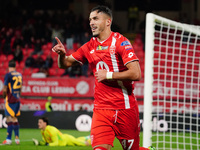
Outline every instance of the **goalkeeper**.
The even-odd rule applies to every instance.
[[[38,141],[37,139],[33,139],[34,144],[37,145],[57,146],[87,146],[91,145],[91,141],[90,136],[81,137],[75,138],[74,136],[67,134],[62,134],[56,127],[49,125],[48,124],[48,119],[44,117],[43,117],[38,120],[38,128],[42,130],[41,131],[43,141]]]

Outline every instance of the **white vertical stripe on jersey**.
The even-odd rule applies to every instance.
[[[113,54],[111,54],[111,58],[114,72],[119,72],[119,70],[116,58],[115,53]],[[111,47],[115,47],[116,41],[116,40],[113,36],[112,40]]]
[[[125,104],[125,108],[128,109],[130,108],[129,97],[128,96],[128,92],[126,88],[124,86],[122,81],[118,81],[118,85],[122,88],[122,92],[124,96]],[[114,72],[119,72],[119,68],[118,67],[116,58],[115,53],[113,54],[111,54],[111,59],[113,67]],[[112,48],[112,46],[115,47],[116,41],[116,40],[113,36],[111,46]]]
[[[128,109],[130,108],[129,97],[128,96],[128,92],[126,88],[124,86],[122,81],[118,81],[118,85],[120,85],[121,86],[124,97],[125,103],[125,108]]]

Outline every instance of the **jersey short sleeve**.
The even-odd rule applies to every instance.
[[[139,60],[135,53],[132,45],[128,39],[124,37],[123,37],[118,41],[117,45],[118,49],[118,53],[121,55],[124,65],[125,65],[130,62],[135,61],[139,61]]]
[[[81,64],[84,64],[87,60],[85,56],[86,52],[87,50],[88,52],[88,43],[85,44],[75,52],[72,54],[72,56],[75,60]]]
[[[9,73],[7,73],[4,78],[4,85],[7,86],[8,86],[9,80]]]

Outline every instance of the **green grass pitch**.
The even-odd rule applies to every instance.
[[[64,147],[59,147],[41,146],[35,146],[32,141],[32,138],[35,138],[39,140],[42,140],[41,136],[40,131],[39,129],[20,129],[20,145],[16,145],[14,141],[14,137],[13,135],[12,141],[12,145],[0,145],[0,150],[92,150],[92,148],[91,146],[83,147],[73,146],[75,147],[70,146]],[[76,130],[59,130],[63,133],[71,134],[72,135],[76,137],[82,136],[86,136],[90,134],[90,132],[80,132]],[[1,144],[4,139],[5,141],[6,135],[6,130],[5,128],[1,128],[0,131],[0,142]],[[114,142],[114,148],[113,146],[112,150],[122,150],[122,148],[118,140],[116,138]],[[140,137],[141,139],[142,140],[142,134]],[[140,145],[142,145],[142,141],[141,141]]]
[[[70,146],[64,147],[59,147],[39,146],[35,146],[32,141],[32,138],[35,138],[39,140],[42,140],[41,134],[39,129],[20,129],[20,141],[21,139],[20,145],[16,145],[14,141],[14,137],[12,140],[12,145],[0,145],[0,150],[92,150],[92,148],[91,146],[83,147],[73,146],[75,147]],[[173,150],[176,150],[180,148],[184,149],[181,143],[185,143],[189,142],[189,137],[191,137],[191,134],[186,134],[182,137],[185,137],[184,139],[180,137],[177,141],[174,139],[173,140],[174,143],[172,144]],[[76,130],[59,130],[63,133],[67,133],[72,135],[76,137],[85,136],[89,135],[91,133],[89,132],[80,132]],[[169,138],[167,133],[165,139],[163,139],[162,133],[159,138],[159,141],[164,141],[159,144],[160,147],[166,146],[164,147],[170,147]],[[200,140],[195,137],[197,135],[195,134],[192,135],[193,138],[192,143],[193,143],[192,146],[186,144],[186,149],[198,149],[196,146],[198,141],[200,144]],[[0,144],[6,137],[6,129],[4,128],[2,129],[1,127],[0,132]],[[114,142],[114,148],[113,146],[112,150],[122,150],[122,148],[118,140],[116,138]],[[142,142],[143,134],[141,131],[140,136],[140,146],[142,146]],[[158,139],[154,136],[153,136],[152,141],[156,141]],[[177,135],[174,132],[172,137],[176,138],[174,137]],[[155,149],[159,150],[163,149],[161,148],[159,149],[158,147]],[[180,143],[177,146],[177,142]],[[200,137],[200,134],[197,136]],[[152,134],[154,135],[156,133]]]

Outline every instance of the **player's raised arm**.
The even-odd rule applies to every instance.
[[[77,63],[75,59],[74,60],[72,56],[66,56],[66,53],[65,48],[61,41],[60,42],[59,38],[55,37],[55,40],[56,38],[58,44],[53,47],[52,50],[52,51],[57,53],[58,55],[58,64],[59,68],[60,68],[64,69],[69,67],[75,64],[76,63]]]

